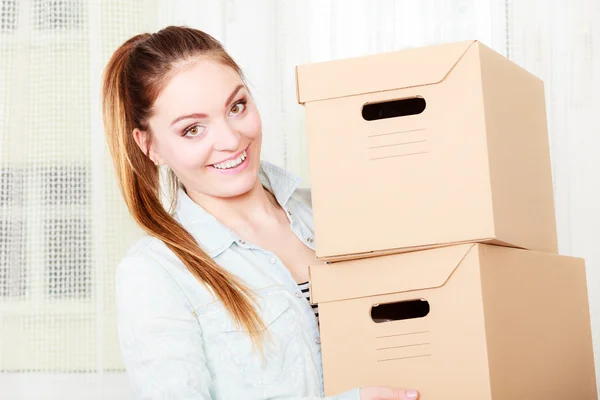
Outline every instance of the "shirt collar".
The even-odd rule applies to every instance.
[[[175,218],[193,235],[210,257],[215,257],[226,249],[240,237],[220,222],[211,214],[191,199],[181,187],[177,192],[178,200],[175,210]],[[261,161],[258,176],[263,186],[272,193],[283,209],[287,212],[287,204],[290,198],[299,185],[300,179],[287,171],[266,161]]]

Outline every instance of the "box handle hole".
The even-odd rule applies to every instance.
[[[420,114],[426,109],[426,100],[420,97],[382,102],[365,104],[362,109],[362,115],[365,120],[369,121]]]
[[[371,317],[374,322],[378,323],[402,320],[422,318],[428,315],[430,311],[430,306],[427,300],[421,299],[416,300],[404,301],[399,302],[380,304],[374,304],[371,309]]]

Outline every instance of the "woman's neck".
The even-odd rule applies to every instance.
[[[266,189],[262,185],[258,178],[255,184],[251,190],[239,196],[225,198],[215,197],[191,191],[187,192],[189,197],[226,226],[233,228],[242,225],[253,225],[257,226],[262,224],[277,217],[277,211],[281,208],[272,194]]]

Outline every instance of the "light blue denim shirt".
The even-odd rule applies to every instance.
[[[185,227],[216,262],[237,276],[258,295],[261,316],[270,334],[264,341],[265,359],[254,349],[249,335],[237,327],[222,305],[205,286],[198,281],[163,242],[147,235],[134,245],[118,266],[116,292],[119,339],[124,363],[138,399],[228,399],[303,399],[360,400],[359,388],[331,397],[324,397],[319,327],[311,306],[301,292],[291,274],[276,255],[245,241],[190,199],[181,189],[174,217]],[[259,178],[265,188],[272,192],[289,217],[291,228],[301,241],[311,248],[315,246],[310,191],[298,188],[299,180],[280,168],[263,161],[259,173]]]

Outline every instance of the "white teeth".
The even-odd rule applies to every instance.
[[[231,160],[226,161],[221,163],[215,164],[213,166],[218,169],[226,169],[235,167],[242,163],[245,159],[246,159],[247,155],[245,150],[238,158]]]

